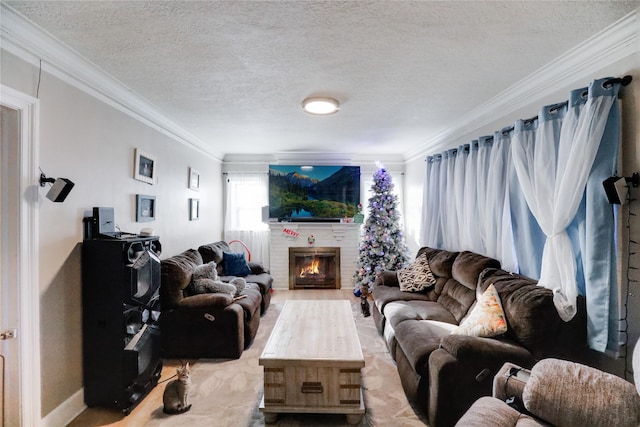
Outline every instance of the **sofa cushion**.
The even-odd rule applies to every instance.
[[[218,242],[202,245],[198,249],[198,251],[201,255],[204,263],[212,261],[219,265],[223,262],[223,251],[230,251],[230,248],[227,242],[223,241],[218,241]],[[221,269],[218,269],[219,274]]]
[[[179,304],[184,297],[183,290],[188,286],[191,281],[192,274],[196,267],[202,264],[202,258],[197,250],[190,249],[182,253],[161,261],[161,285],[160,292],[162,309],[174,307]]]
[[[462,318],[468,313],[471,306],[476,300],[476,287],[480,273],[485,269],[491,267],[499,267],[499,262],[494,259],[470,252],[460,252],[452,263],[451,277],[441,284],[437,284],[435,290],[438,295],[437,301],[453,314],[457,322],[461,322]]]
[[[410,301],[414,300],[425,301],[433,301],[435,296],[431,291],[425,294],[421,293],[414,293],[402,292],[399,287],[379,285],[381,286],[374,286],[373,293],[374,302],[380,313],[384,314],[386,304],[395,301]]]
[[[497,269],[486,269],[479,278],[479,291],[485,290],[489,285],[493,284],[498,292],[507,321],[508,329],[505,336],[520,344],[536,355],[547,354],[555,344],[557,334],[563,323],[553,303],[553,292],[548,289],[538,286],[536,281],[521,275],[511,273]]]
[[[444,308],[439,303],[428,301],[399,301],[391,302],[384,307],[384,315],[388,324],[395,328],[400,323],[407,320],[433,320],[450,323],[457,326],[456,319]]]
[[[482,337],[491,337],[499,335],[507,331],[507,324],[498,293],[494,286],[490,285],[477,301],[468,316],[464,318],[460,325],[453,333],[458,334]]]
[[[424,291],[434,286],[436,282],[435,278],[430,268],[429,263],[425,254],[421,254],[410,264],[406,267],[399,270],[397,273],[401,291],[410,292],[419,292]]]
[[[478,279],[482,271],[488,268],[500,268],[500,264],[497,260],[472,252],[466,251],[459,254],[454,261],[451,272],[451,276],[467,288],[475,290],[478,282]]]
[[[428,373],[428,359],[431,353],[439,347],[442,337],[450,335],[451,329],[442,326],[444,322],[433,322],[429,320],[407,320],[398,324],[394,329],[397,346],[401,348],[402,352],[417,374],[425,377]]]
[[[455,260],[459,253],[460,252],[453,252],[425,247],[423,247],[418,251],[417,257],[424,253],[427,257],[432,273],[437,277],[451,277],[452,267]]]

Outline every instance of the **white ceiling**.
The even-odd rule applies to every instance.
[[[427,141],[476,108],[640,6],[640,1],[165,1],[2,1],[96,65],[153,106],[158,112],[192,136],[214,156],[311,153],[397,155],[402,158],[418,149],[428,149]],[[312,95],[334,96],[342,103],[340,113],[325,117],[310,116],[301,111],[301,100]]]

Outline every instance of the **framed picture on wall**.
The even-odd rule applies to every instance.
[[[189,217],[190,221],[199,220],[199,199],[195,198],[190,198],[189,201]]]
[[[156,175],[156,162],[155,157],[136,148],[135,150],[134,167],[134,177],[135,179],[152,185],[155,181]]]
[[[155,196],[136,194],[136,222],[149,222],[155,220],[156,210],[156,198]]]
[[[199,191],[200,185],[200,175],[197,171],[190,167],[189,170],[189,188],[196,191]]]

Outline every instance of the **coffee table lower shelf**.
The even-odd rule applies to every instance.
[[[263,413],[266,423],[275,423],[279,413],[303,413],[326,414],[345,414],[347,422],[352,425],[359,424],[365,412],[364,402],[361,388],[360,390],[360,403],[359,407],[329,406],[320,406],[316,407],[308,406],[300,406],[296,405],[292,406],[282,405],[273,405],[265,406],[264,395],[263,396],[260,403],[259,410]]]

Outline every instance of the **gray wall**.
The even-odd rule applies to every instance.
[[[76,184],[64,203],[53,203],[44,197],[48,189],[41,189],[39,203],[40,305],[42,395],[42,417],[47,415],[82,387],[81,268],[82,219],[85,212],[95,206],[109,206],[115,209],[117,223],[122,231],[137,232],[144,227],[152,227],[161,238],[164,258],[200,244],[222,239],[222,185],[221,162],[174,140],[137,120],[54,77],[45,71],[40,82],[40,126],[39,165],[48,176],[69,178]],[[38,68],[2,50],[1,60],[2,84],[32,96],[36,95]],[[157,181],[153,186],[133,179],[134,151],[136,147],[156,157]],[[155,195],[157,206],[155,222],[139,223],[135,221],[135,194]],[[201,173],[201,189],[196,192],[188,188],[188,167],[196,168]],[[188,198],[200,198],[201,208],[199,221],[189,221]]]

